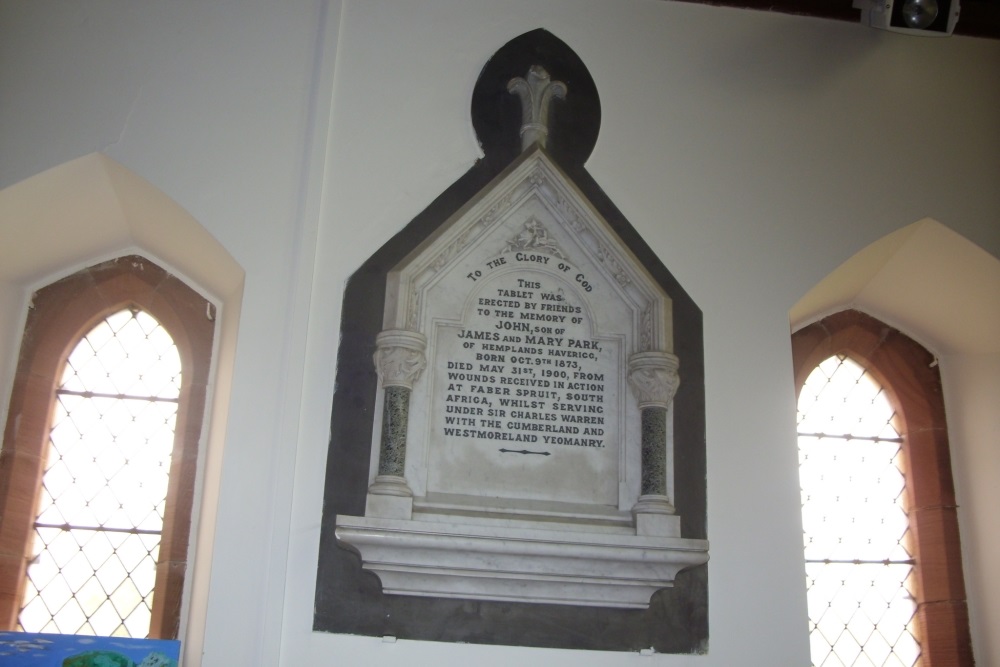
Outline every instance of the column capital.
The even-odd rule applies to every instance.
[[[402,329],[398,330],[384,330],[376,336],[376,351],[373,358],[377,373],[383,386],[399,386],[411,389],[426,365],[426,337],[419,333]]]
[[[669,408],[680,382],[678,373],[679,361],[678,357],[670,353],[654,351],[637,353],[630,356],[628,364],[628,382],[637,398],[640,409],[651,407]]]

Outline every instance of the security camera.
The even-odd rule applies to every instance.
[[[862,10],[862,22],[873,27],[907,34],[929,36],[944,36],[951,35],[958,20],[960,11],[959,0],[854,0],[853,6]]]

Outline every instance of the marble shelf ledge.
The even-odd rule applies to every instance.
[[[614,507],[532,499],[497,499],[458,494],[432,493],[413,500],[412,519],[420,522],[455,523],[496,527],[578,532],[612,532],[636,535],[635,522],[632,512],[623,512]],[[676,531],[661,536],[680,536],[678,516]]]
[[[359,551],[363,567],[380,577],[384,593],[420,596],[627,608],[648,608],[651,595],[660,589],[672,587],[675,577],[681,570],[708,562],[708,544],[706,540],[583,532],[558,532],[518,528],[454,525],[398,519],[337,516],[336,538]]]

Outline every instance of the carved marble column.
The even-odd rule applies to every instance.
[[[633,508],[639,530],[649,529],[650,519],[640,515],[674,515],[675,509],[668,495],[667,484],[668,463],[667,458],[667,420],[668,410],[679,385],[678,367],[680,362],[676,356],[665,352],[643,352],[630,356],[628,381],[637,398],[641,415],[641,490],[639,500]],[[668,522],[660,521],[661,529],[666,529]]]
[[[385,330],[376,337],[376,349],[374,361],[379,378],[384,390],[383,412],[378,471],[376,478],[369,488],[369,496],[393,496],[411,498],[412,493],[405,478],[405,462],[410,394],[413,385],[426,365],[425,351],[426,339],[422,334],[405,330]]]

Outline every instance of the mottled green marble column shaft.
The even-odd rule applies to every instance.
[[[404,477],[408,416],[410,389],[402,386],[389,386],[385,388],[378,474]]]
[[[665,407],[650,407],[641,409],[641,436],[642,440],[641,461],[642,470],[641,481],[641,495],[666,495],[667,491],[666,480],[666,425],[667,411]]]

